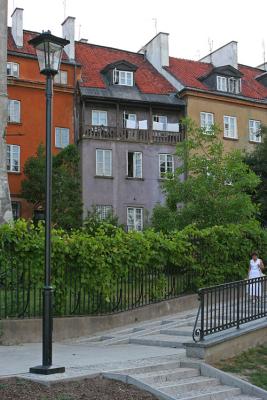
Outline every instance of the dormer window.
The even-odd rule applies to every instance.
[[[226,77],[218,76],[217,77],[217,90],[226,92],[227,90],[227,79]]]
[[[237,94],[241,92],[241,79],[239,78],[235,78],[231,77],[229,78],[221,76],[217,76],[217,90],[220,91],[232,93]]]
[[[133,72],[131,71],[125,71],[119,70],[115,68],[113,71],[113,83],[117,85],[128,86],[133,86]]]

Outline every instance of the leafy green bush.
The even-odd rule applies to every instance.
[[[88,290],[98,290],[108,303],[116,282],[120,277],[129,277],[132,271],[148,272],[152,269],[157,272],[155,286],[160,294],[163,290],[165,274],[171,272],[176,274],[188,272],[194,277],[194,283],[192,289],[238,279],[242,279],[246,277],[250,253],[255,250],[259,251],[264,260],[267,255],[267,238],[266,231],[262,229],[256,221],[241,225],[216,226],[200,230],[194,226],[189,226],[181,231],[173,232],[168,235],[150,230],[143,232],[125,232],[119,227],[114,227],[111,235],[107,233],[105,227],[99,226],[93,232],[85,230],[79,230],[67,232],[62,230],[52,230],[52,283],[56,290],[56,308],[58,314],[63,313],[63,306],[66,302],[68,291],[73,289],[77,282],[81,288]],[[22,280],[30,281],[33,287],[41,288],[43,284],[44,260],[44,229],[41,223],[36,227],[30,222],[20,220],[12,225],[1,225],[0,230],[0,281],[3,276],[6,287]],[[14,278],[13,265],[16,272]]]

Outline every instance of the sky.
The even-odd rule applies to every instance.
[[[238,41],[238,63],[254,66],[262,64],[267,56],[267,26],[266,22],[267,0],[226,0],[222,1],[212,0],[81,0],[9,0],[9,25],[12,25],[10,16],[15,7],[24,8],[24,29],[39,31],[50,29],[53,34],[61,36],[61,24],[66,16],[72,16],[76,18],[76,39],[85,38],[91,43],[134,51],[138,50],[160,31],[169,33],[170,56],[197,60],[219,47],[233,40]]]

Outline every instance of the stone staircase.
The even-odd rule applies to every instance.
[[[132,384],[155,395],[158,399],[165,400],[260,400],[262,398],[243,394],[239,387],[229,386],[221,383],[219,378],[210,377],[201,375],[200,368],[189,362],[186,361],[182,362],[175,362],[163,363],[145,367],[139,367],[117,371],[102,373],[105,378],[119,380],[129,384]]]

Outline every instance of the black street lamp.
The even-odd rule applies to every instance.
[[[51,219],[52,187],[52,165],[51,142],[52,105],[53,85],[53,78],[58,72],[61,60],[63,49],[65,45],[69,44],[69,41],[52,35],[50,31],[46,31],[30,40],[28,43],[35,47],[40,69],[40,73],[46,75],[46,192],[45,215],[45,270],[43,296],[43,312],[42,365],[30,368],[30,372],[45,375],[65,372],[65,367],[52,366],[52,330],[53,326],[52,307],[52,299],[53,293],[51,285]]]

